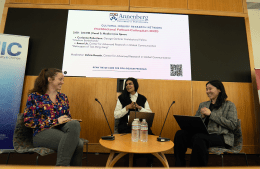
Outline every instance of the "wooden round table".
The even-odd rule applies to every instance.
[[[162,162],[163,166],[169,168],[168,162],[163,152],[173,148],[174,144],[172,141],[164,142],[158,142],[157,139],[158,136],[150,135],[148,135],[148,141],[146,142],[142,142],[140,141],[136,142],[132,142],[131,137],[131,133],[123,135],[119,134],[115,134],[115,140],[112,141],[99,139],[99,142],[101,145],[111,150],[106,165],[106,167],[113,167],[116,162],[125,155],[129,153],[129,166],[133,168],[133,155],[134,153],[145,154],[150,153],[154,155],[156,157]],[[114,156],[116,152],[120,152],[119,153],[118,155],[114,157]]]

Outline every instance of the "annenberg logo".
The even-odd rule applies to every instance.
[[[118,13],[110,13],[110,20],[113,21],[117,21]]]
[[[134,15],[126,15],[120,14],[119,17],[120,19],[124,19],[137,20],[141,20],[148,21],[148,16],[139,16],[138,14]]]
[[[128,22],[142,22],[146,21],[147,23],[148,19],[148,16],[141,16],[137,14],[130,15],[126,14],[127,15],[115,13],[110,13],[110,20],[112,21],[116,21],[121,22],[119,21]]]

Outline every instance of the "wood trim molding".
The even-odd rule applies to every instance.
[[[6,20],[8,11],[8,7],[4,7],[2,15],[1,23],[0,28],[0,33],[2,33],[3,35],[4,32]]]
[[[222,16],[239,17],[247,17],[248,15],[243,13],[233,12],[214,11],[210,11],[196,10],[189,10],[181,9],[163,8],[155,8],[137,7],[130,7],[130,11],[133,12],[144,12],[167,13],[185,14],[189,14],[206,15],[211,15]]]
[[[7,4],[4,6],[11,8],[31,8],[48,9],[67,9],[84,10],[99,10],[116,11],[128,11],[128,6],[123,7],[121,6],[114,6],[96,5],[52,5],[54,4],[50,5],[34,4]]]
[[[131,0],[128,0],[128,11],[130,11],[130,6]]]
[[[88,146],[88,152],[95,153],[109,153],[110,151],[110,150],[102,146],[101,144],[97,143],[89,143]],[[84,153],[86,149],[84,147]]]
[[[259,154],[259,149],[260,151],[259,146],[255,145],[244,145],[241,151],[242,152],[248,154]]]
[[[46,4],[53,5],[68,5],[70,4],[70,0],[58,0],[60,1],[54,0],[21,0],[23,1],[19,0],[7,0],[6,3],[13,4],[43,4],[41,5],[45,4],[48,5]]]
[[[136,0],[131,0],[130,7],[137,7],[154,8],[162,8],[183,9],[188,9],[187,7],[188,1],[186,0],[162,0],[164,1],[156,0],[142,0],[144,1]]]
[[[104,147],[100,144],[98,143],[89,143],[88,146],[88,153],[110,153],[110,150]],[[258,154],[259,152],[259,148],[260,150],[259,146],[255,145],[244,145],[241,151],[242,152],[246,153],[247,154]],[[169,150],[164,152],[164,154],[174,154],[174,150],[172,149]],[[193,150],[188,148],[187,152],[185,153],[187,154],[191,154],[192,151]],[[86,147],[84,147],[84,152],[86,152]]]
[[[122,11],[141,12],[147,12],[164,13],[189,14],[208,15],[224,16],[239,17],[248,17],[248,15],[244,13],[232,12],[212,11],[192,10],[181,9],[163,8],[158,8],[136,7],[120,6],[112,6],[92,5],[94,6],[88,5],[49,5],[31,4],[8,4],[4,5],[7,7],[18,8],[32,8],[51,9],[69,9],[88,10],[99,10],[118,11]]]
[[[246,0],[242,0],[243,8],[243,13],[249,14],[248,13],[248,12]]]

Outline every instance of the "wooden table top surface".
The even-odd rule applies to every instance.
[[[100,139],[99,141],[101,145],[109,149],[121,152],[134,153],[154,153],[163,152],[173,148],[174,144],[172,141],[164,142],[158,142],[157,139],[158,136],[150,135],[148,135],[148,141],[146,142],[142,142],[140,141],[136,142],[132,142],[131,137],[131,133],[124,135],[119,134],[115,134],[115,140],[111,141],[108,140],[104,140]]]

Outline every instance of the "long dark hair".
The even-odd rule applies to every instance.
[[[62,70],[54,68],[44,68],[46,69],[42,69],[40,73],[36,79],[34,84],[34,88],[28,92],[30,93],[28,94],[35,92],[37,92],[43,95],[44,94],[45,94],[48,88],[48,83],[49,85],[48,78],[49,77],[53,79],[54,79],[54,78],[57,74],[58,73],[62,73]]]
[[[133,78],[134,77],[130,77],[126,79],[124,86],[125,86],[123,91],[122,94],[123,98],[127,99],[128,97],[129,99],[129,94],[131,94],[127,91],[126,86],[126,82],[129,80],[133,82],[136,93],[139,87],[139,83],[138,85],[137,79]]]
[[[224,85],[223,85],[221,81],[217,80],[211,80],[213,81],[209,81],[206,85],[207,86],[209,84],[213,85],[215,87],[221,91],[218,96],[215,104],[215,108],[218,109],[219,109],[226,100],[228,96],[227,95],[225,91]]]

